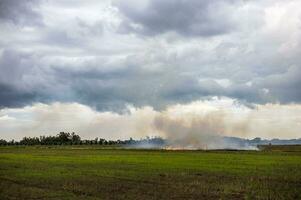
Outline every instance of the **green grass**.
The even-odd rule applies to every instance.
[[[113,149],[96,147],[74,147],[68,147],[0,147],[0,199],[286,199],[301,199],[301,151],[284,152],[280,150],[274,151],[181,151]]]

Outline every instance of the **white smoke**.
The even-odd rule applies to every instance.
[[[224,128],[223,120],[219,113],[211,113],[204,116],[188,120],[182,119],[172,119],[168,116],[161,115],[155,118],[154,124],[157,130],[161,132],[165,137],[168,141],[168,145],[177,148],[181,148],[196,149],[200,148],[204,149],[222,147],[222,141],[220,136],[223,132]]]
[[[231,132],[231,134],[237,136],[237,134],[245,131],[247,121],[239,119],[238,115],[242,116],[246,115],[249,109],[242,105],[235,105],[235,101],[228,99],[216,99],[216,98],[209,101],[199,101],[184,105],[177,105],[170,107],[155,118],[154,125],[159,132],[168,140],[168,145],[170,148],[191,149],[212,149],[235,148],[242,148],[242,147],[228,142],[224,140],[224,137]]]

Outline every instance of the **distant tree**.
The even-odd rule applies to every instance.
[[[81,139],[79,135],[77,135],[73,132],[71,135],[71,138],[72,144],[80,144]]]
[[[4,146],[9,144],[8,143],[6,140],[2,139],[0,139],[0,146]]]
[[[8,145],[15,145],[15,141],[13,140],[12,140],[8,142]]]
[[[106,140],[102,138],[96,138],[92,140],[82,140],[79,135],[78,135],[73,132],[71,134],[67,132],[61,132],[55,136],[50,136],[30,137],[26,137],[22,138],[22,140],[18,141],[20,142],[12,140],[10,141],[6,141],[2,139],[0,139],[0,145],[72,145],[76,144],[83,145],[81,144],[88,145],[122,145],[149,145],[162,146],[165,142],[166,141],[159,137],[155,137],[151,138],[151,137],[142,138],[139,140],[133,140],[135,139],[131,138],[128,140]]]
[[[97,136],[94,140],[94,144],[98,144],[98,138]]]
[[[71,143],[71,134],[69,133],[61,132],[57,135],[59,140],[60,144],[66,144]]]
[[[104,145],[106,140],[101,138],[100,138],[98,142],[99,145]]]
[[[32,137],[34,138],[29,137],[25,137],[18,143],[21,145],[39,145],[40,143],[40,139],[37,137]]]

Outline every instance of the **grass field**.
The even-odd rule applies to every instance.
[[[301,199],[301,148],[297,147],[292,151],[279,150],[251,151],[182,151],[148,150],[105,149],[98,147],[80,147],[71,146],[67,147],[0,147],[0,199],[284,199]]]

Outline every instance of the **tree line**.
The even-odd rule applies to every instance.
[[[163,145],[165,142],[165,140],[159,137],[152,137],[154,138],[146,137],[145,139],[135,140],[131,138],[128,140],[108,140],[101,138],[96,138],[92,140],[82,140],[81,137],[73,132],[72,133],[66,132],[60,132],[60,133],[54,136],[50,136],[30,137],[25,137],[19,141],[11,140],[12,141],[7,141],[3,139],[0,139],[0,146],[23,145],[29,146],[36,145],[133,145],[131,146],[148,144],[157,145]]]

